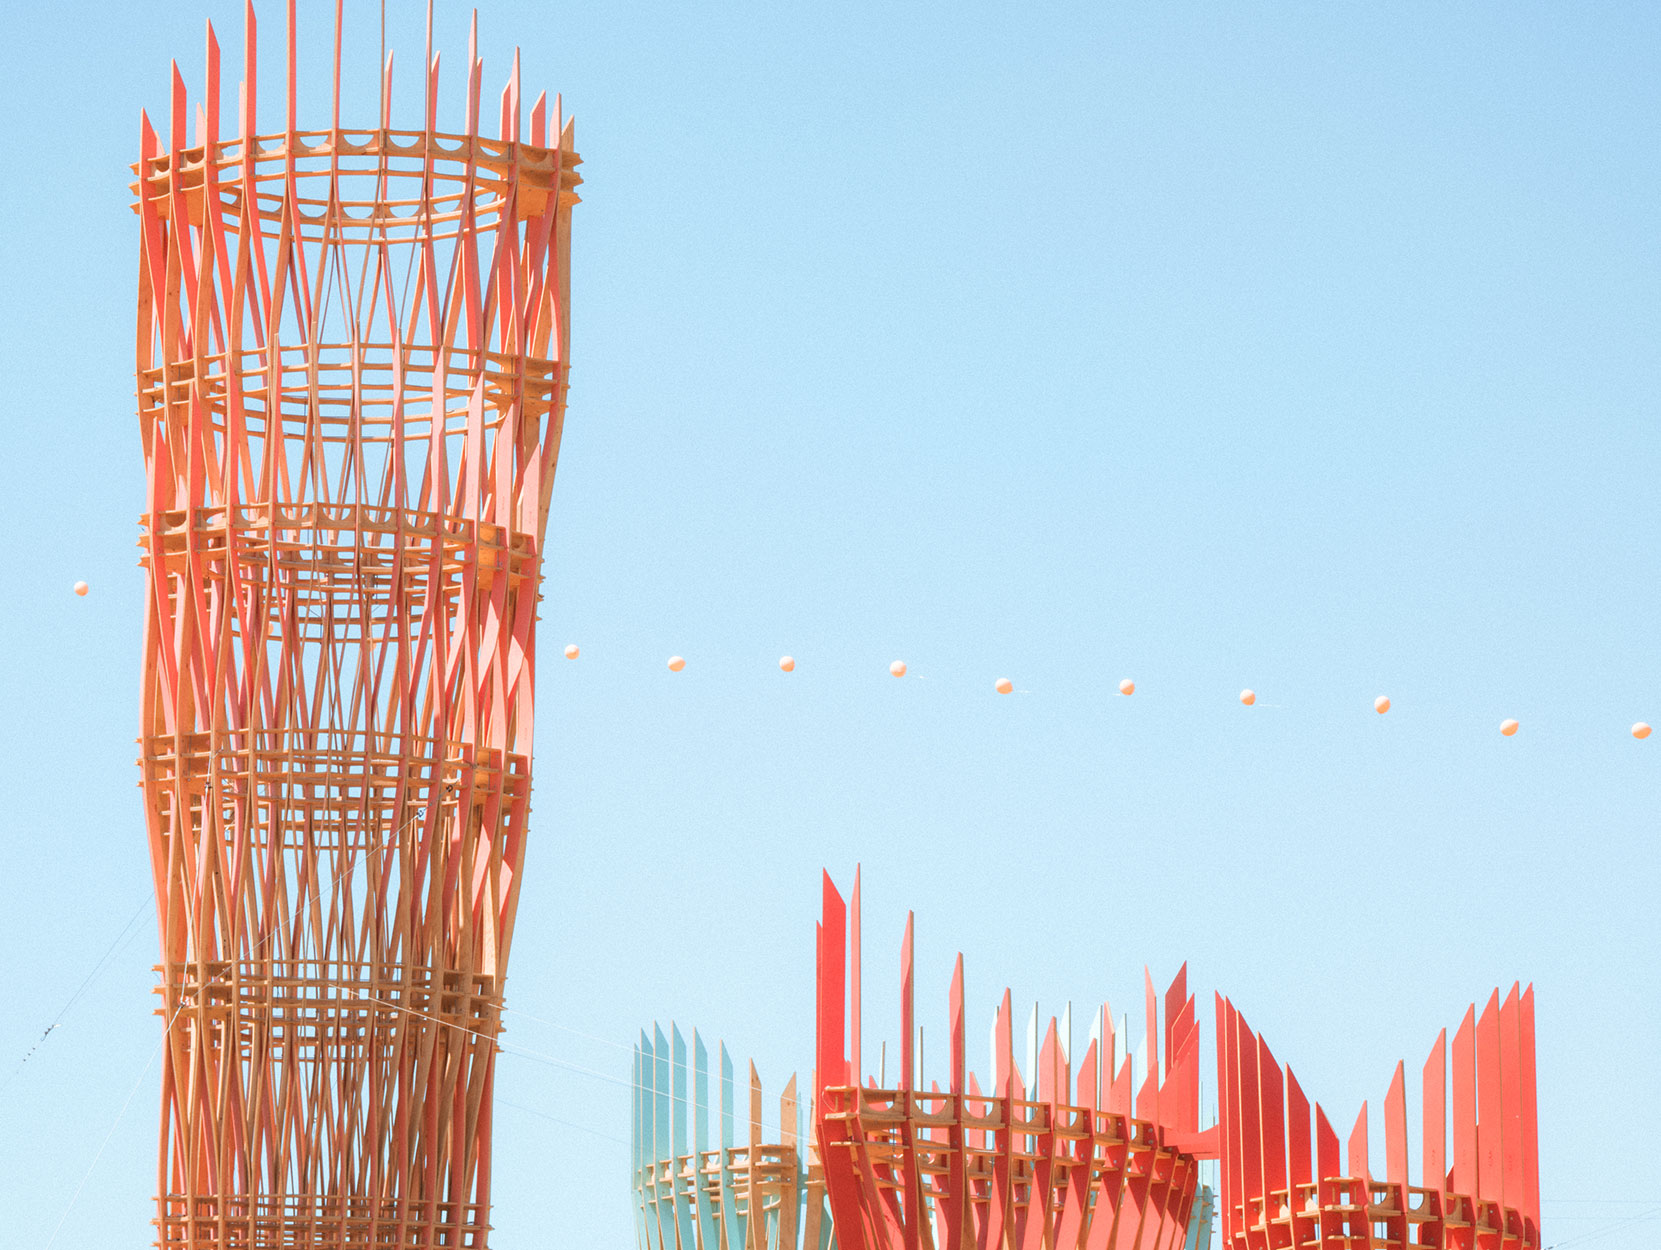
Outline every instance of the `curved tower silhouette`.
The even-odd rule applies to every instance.
[[[135,190],[140,229],[136,388],[148,487],[140,543],[147,575],[140,762],[160,927],[164,1049],[156,1221],[160,1246],[483,1246],[488,1242],[493,1070],[529,814],[536,623],[545,526],[564,413],[569,338],[569,229],[579,160],[556,98],[521,109],[518,59],[486,127],[475,36],[460,74],[464,122],[458,134],[438,131],[439,58],[429,49],[418,77],[425,113],[412,129],[392,126],[392,57],[381,65],[379,118],[341,122],[341,15],[336,11],[328,128],[302,131],[297,122],[294,5],[288,2],[285,117],[257,118],[256,19],[248,7],[241,97],[223,106],[218,43],[208,27],[205,96],[193,106],[175,66],[166,130],[143,118]]]

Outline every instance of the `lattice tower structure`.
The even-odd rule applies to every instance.
[[[176,65],[165,133],[143,118],[134,192],[140,225],[136,385],[147,481],[141,545],[147,580],[142,671],[142,784],[159,917],[164,1054],[156,1222],[160,1247],[483,1246],[488,1242],[493,1078],[504,981],[524,863],[531,784],[535,635],[546,523],[563,422],[569,351],[569,234],[580,161],[557,98],[522,110],[518,53],[493,128],[483,126],[476,21],[467,56],[462,131],[441,134],[430,8],[419,127],[392,128],[392,57],[380,65],[378,124],[350,130],[341,121],[341,11],[336,7],[331,121],[324,131],[298,128],[294,4],[289,0],[282,128],[259,130],[256,15],[246,8],[244,77],[234,113],[221,109],[220,46],[208,27],[205,94],[193,112]]]

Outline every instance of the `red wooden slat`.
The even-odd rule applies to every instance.
[[[1503,1100],[1501,1070],[1501,1042],[1499,1000],[1497,989],[1491,995],[1478,1021],[1476,1031],[1476,1052],[1477,1146],[1478,1156],[1476,1192],[1483,1200],[1504,1203],[1503,1150]]]
[[[1265,1208],[1272,1219],[1278,1212],[1278,1204],[1272,1196],[1287,1189],[1287,1163],[1284,1088],[1281,1070],[1266,1042],[1259,1036],[1257,1045],[1256,1068],[1259,1091],[1260,1137],[1263,1174],[1263,1195],[1266,1200]]]
[[[1312,1183],[1314,1178],[1310,1114],[1310,1104],[1289,1065],[1285,1070],[1288,1131],[1288,1181],[1293,1186]]]
[[[1408,1170],[1408,1150],[1405,1093],[1404,1065],[1398,1061],[1384,1104],[1386,1172],[1386,1181],[1403,1186],[1403,1195],[1409,1183]]]
[[[1165,993],[1164,1000],[1166,1035],[1165,1061],[1168,1068],[1174,1062],[1177,1044],[1182,1040],[1175,1036],[1177,1025],[1188,1018],[1183,1009],[1189,1002],[1187,988],[1187,963],[1184,962]]]
[[[1521,1087],[1521,1030],[1519,996],[1520,986],[1514,983],[1501,1008],[1499,1022],[1499,1054],[1501,1121],[1501,1169],[1503,1201],[1526,1212],[1530,1205],[1524,1163],[1523,1097]]]
[[[1536,1086],[1534,992],[1531,984],[1524,992],[1520,1001],[1520,1033],[1519,1038],[1520,1062],[1521,1128],[1524,1164],[1524,1211],[1538,1231],[1540,1224],[1540,1200],[1538,1158],[1538,1119]]]
[[[1446,1069],[1447,1033],[1443,1028],[1423,1067],[1422,1086],[1422,1118],[1421,1185],[1426,1188],[1445,1192],[1447,1188],[1446,1137],[1447,1107],[1447,1073]]]
[[[1368,1141],[1368,1105],[1364,1100],[1359,1112],[1346,1146],[1346,1165],[1348,1175],[1368,1181],[1371,1176]]]
[[[1474,1009],[1468,1009],[1454,1037],[1451,1058],[1451,1107],[1453,1150],[1453,1167],[1448,1187],[1451,1191],[1472,1195],[1477,1193],[1478,1171],[1476,1024]]]
[[[1338,1139],[1318,1101],[1316,1107],[1316,1174],[1318,1181],[1343,1176]]]
[[[900,1088],[910,1092],[914,1087],[915,1006],[914,1001],[914,914],[908,911],[901,949],[901,1033],[902,1062]]]

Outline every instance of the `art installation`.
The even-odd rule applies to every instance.
[[[836,1244],[825,1196],[824,1179],[810,1133],[802,1131],[803,1117],[811,1124],[813,1111],[799,1107],[795,1075],[789,1079],[779,1100],[777,1123],[764,1123],[762,1085],[753,1062],[749,1065],[746,1107],[747,1132],[742,1140],[735,1138],[735,1085],[733,1064],[724,1044],[717,1043],[718,1067],[712,1070],[704,1041],[694,1032],[690,1056],[682,1034],[672,1024],[669,1038],[656,1026],[650,1036],[643,1031],[635,1049],[631,1141],[637,1243],[644,1250],[830,1250]],[[718,1138],[711,1138],[712,1107],[719,1106]],[[711,1077],[718,1082],[712,1103]]]
[[[897,1086],[862,1076],[861,918],[857,875],[850,908],[826,874],[817,942],[816,1128],[830,1206],[842,1250],[913,1250],[917,1247],[1089,1247],[1093,1250],[1198,1250],[1211,1244],[1210,1194],[1199,1185],[1198,1024],[1184,969],[1164,995],[1166,1055],[1161,1078],[1155,1029],[1156,997],[1147,982],[1147,1069],[1138,1085],[1129,1053],[1118,1062],[1110,1011],[1103,1007],[1096,1033],[1074,1071],[1064,1031],[1052,1017],[1040,1045],[1034,1015],[1025,1077],[1015,1061],[1010,993],[1006,990],[994,1025],[992,1082],[985,1089],[967,1068],[962,955],[958,956],[949,994],[947,1088],[918,1080],[915,1052],[914,928],[909,915],[900,953],[901,1048]]]
[[[1255,1036],[1231,1001],[1216,999],[1225,1250],[1280,1246],[1521,1250],[1540,1246],[1533,990],[1514,985],[1502,1005],[1496,990],[1479,1018],[1469,1008],[1452,1045],[1451,1104],[1447,1034],[1443,1029],[1422,1070],[1421,1185],[1410,1186],[1404,1065],[1398,1063],[1383,1104],[1385,1174],[1377,1179],[1370,1163],[1368,1106],[1364,1101],[1340,1158],[1338,1138],[1319,1102],[1312,1107],[1289,1066],[1281,1069],[1262,1036]],[[1450,1107],[1453,1153],[1448,1157]]]
[[[140,763],[158,911],[164,1051],[156,1223],[161,1247],[485,1247],[489,1230],[493,1072],[529,815],[536,624],[546,519],[561,437],[569,351],[569,234],[580,163],[556,99],[523,106],[518,58],[486,127],[475,35],[459,77],[465,120],[460,134],[437,130],[440,60],[429,46],[419,74],[426,111],[413,128],[392,128],[392,56],[381,66],[379,115],[348,129],[341,118],[341,9],[335,9],[332,114],[325,129],[299,129],[294,0],[289,0],[283,117],[260,120],[256,16],[246,9],[243,81],[226,110],[217,39],[208,28],[205,94],[192,108],[176,66],[165,130],[143,118],[135,190],[140,229],[136,388],[148,488],[140,543],[147,575]]]
[[[1343,1155],[1323,1109],[1308,1098],[1226,998],[1216,998],[1217,1119],[1202,1131],[1198,1083],[1200,1035],[1185,964],[1161,999],[1145,977],[1145,1072],[1120,1052],[1105,1005],[1076,1067],[1071,1055],[1071,1025],[1051,1019],[1040,1044],[1035,1010],[1029,1030],[1025,1077],[1014,1056],[1010,994],[1005,991],[993,1031],[993,1081],[984,1089],[966,1066],[963,960],[959,954],[950,988],[947,1087],[920,1081],[914,1062],[913,922],[908,916],[900,957],[902,1046],[897,1086],[862,1075],[860,879],[847,904],[826,874],[817,937],[816,1113],[814,1117],[829,1206],[843,1250],[912,1250],[929,1247],[987,1250],[1202,1250],[1212,1244],[1212,1195],[1199,1181],[1201,1161],[1218,1160],[1224,1250],[1538,1250],[1540,1243],[1533,992],[1514,985],[1502,1003],[1496,990],[1479,1017],[1472,1007],[1452,1041],[1451,1095],[1445,1030],[1424,1066],[1420,1186],[1409,1185],[1404,1070],[1399,1063],[1384,1103],[1385,1168],[1379,1179],[1370,1163],[1367,1107],[1364,1103]]]
[[[208,27],[205,93],[193,108],[176,66],[165,133],[143,117],[134,189],[140,234],[136,377],[147,490],[140,545],[146,574],[140,763],[159,930],[163,1060],[155,1227],[163,1249],[488,1246],[494,1085],[506,974],[528,834],[538,608],[548,510],[563,429],[570,342],[570,228],[581,163],[557,97],[523,107],[517,54],[491,126],[484,126],[476,25],[462,72],[462,130],[438,131],[439,70],[429,8],[418,127],[392,128],[393,57],[381,64],[375,126],[341,124],[343,11],[336,3],[330,125],[299,129],[294,1],[288,0],[283,119],[261,131],[256,15],[246,7],[243,81],[227,118],[217,39]],[[1207,1250],[1218,1210],[1226,1250],[1540,1250],[1533,990],[1514,986],[1439,1038],[1423,1069],[1419,1185],[1410,1184],[1404,1068],[1398,1064],[1383,1105],[1384,1168],[1374,1172],[1365,1103],[1345,1144],[1228,998],[1215,998],[1218,1115],[1203,1123],[1201,1029],[1185,964],[1161,996],[1145,974],[1140,1056],[1104,1004],[1075,1059],[1070,1016],[1029,1021],[1019,1063],[1010,993],[1002,995],[984,1077],[969,1070],[962,955],[949,988],[943,1081],[926,1079],[915,1010],[913,922],[908,918],[899,958],[901,1040],[892,1082],[885,1046],[873,1076],[863,1053],[860,883],[846,904],[826,874],[817,936],[814,1076],[803,1100],[792,1076],[769,1123],[754,1064],[741,1086],[726,1048],[655,1028],[634,1047],[631,1179],[640,1250]]]

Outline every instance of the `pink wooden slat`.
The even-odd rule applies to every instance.
[[[964,999],[964,968],[963,957],[960,951],[955,961],[948,1002],[950,1029],[950,1067],[949,1090],[955,1095],[963,1094],[966,1064],[965,1010]]]
[[[915,1088],[914,1056],[915,1036],[914,973],[914,913],[908,911],[901,949],[901,1005],[902,1059],[900,1088],[909,1092]]]

